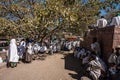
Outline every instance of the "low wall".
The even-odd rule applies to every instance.
[[[107,27],[93,30],[90,31],[86,37],[84,37],[84,41],[82,43],[82,47],[87,47],[85,48],[91,49],[90,46],[92,42],[92,38],[95,37],[97,37],[98,41],[99,42],[101,47],[102,55],[103,61],[104,59],[107,63],[107,61],[109,57],[112,52],[112,48],[113,49],[118,45],[120,45],[120,28],[113,26],[108,27],[110,26]]]

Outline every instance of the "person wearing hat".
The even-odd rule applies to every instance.
[[[97,20],[97,27],[100,28],[106,27],[107,23],[107,20],[103,17],[105,16],[101,16],[101,18]]]
[[[120,13],[118,13],[115,17],[114,16],[110,25],[112,25],[113,27],[113,25],[118,27],[119,25],[120,27]]]

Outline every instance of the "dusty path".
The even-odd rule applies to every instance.
[[[44,60],[43,61],[39,60],[34,61],[30,64],[23,64],[25,63],[17,64],[19,65],[15,68],[6,68],[0,69],[0,80],[78,80],[79,76],[78,76],[80,72],[79,70],[80,66],[79,60],[75,59],[71,54],[68,55],[56,54],[55,55],[49,56]]]

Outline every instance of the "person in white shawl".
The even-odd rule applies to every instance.
[[[120,27],[120,13],[118,13],[115,17],[114,16],[110,25],[114,25],[118,27],[119,25]]]
[[[102,28],[106,27],[107,23],[107,20],[103,17],[105,16],[101,16],[101,18],[97,20],[97,26],[98,28]]]
[[[38,43],[35,43],[33,46],[33,50],[36,55],[39,51],[40,49],[40,47]]]
[[[17,49],[16,40],[15,39],[11,39],[8,52],[8,62],[10,63],[10,67],[14,68],[15,67],[16,67],[19,60],[18,52]]]
[[[40,47],[40,53],[42,53],[42,54],[47,52],[47,48],[45,44],[42,44]]]
[[[96,56],[94,55],[93,54],[90,58],[89,67],[87,69],[89,72],[90,77],[91,76],[93,80],[99,80],[99,78],[101,75],[101,66],[100,62],[96,60]]]

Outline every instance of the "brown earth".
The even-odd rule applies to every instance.
[[[72,54],[65,54],[67,55],[59,54],[53,54],[55,55],[47,56],[48,57],[44,60],[36,60],[29,64],[20,63],[16,68],[4,68],[0,69],[0,80],[79,80],[81,75],[81,71],[80,71],[81,69],[80,60],[79,60],[75,58],[74,58]]]

